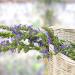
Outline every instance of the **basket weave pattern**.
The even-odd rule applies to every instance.
[[[54,55],[52,59],[47,62],[46,61],[46,66],[45,75],[75,75],[75,61],[72,60],[66,56],[62,54],[56,54],[58,55]],[[44,60],[47,61],[47,60],[48,59]]]

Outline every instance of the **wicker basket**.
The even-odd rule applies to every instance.
[[[53,56],[51,60],[45,59],[47,58],[44,59],[46,66],[45,74],[43,75],[75,75],[75,61],[72,60],[66,56],[60,53],[58,54]]]
[[[53,55],[53,56],[51,60],[48,60],[47,58],[44,59],[44,61],[46,65],[46,69],[45,69],[45,72],[44,75],[75,75],[75,61],[70,59],[70,58],[60,53],[56,55]],[[59,37],[59,39],[64,39],[64,40],[67,40],[75,43],[75,29],[62,29],[62,28],[59,28],[55,26],[55,28],[54,28],[54,26],[52,28],[54,29],[54,33],[55,33],[55,35],[57,35]],[[56,29],[55,28],[56,28]]]
[[[56,35],[60,38],[58,39],[62,39],[67,40],[73,42],[75,42],[75,29],[56,29],[55,31],[54,29],[55,35]]]

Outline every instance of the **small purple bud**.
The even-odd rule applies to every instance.
[[[65,47],[66,49],[66,45],[61,45],[60,48],[64,49]]]
[[[42,41],[40,41],[39,44],[40,47],[44,45]]]
[[[6,43],[9,43],[9,40],[6,40]]]

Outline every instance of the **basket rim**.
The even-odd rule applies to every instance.
[[[66,62],[70,64],[75,65],[75,61],[70,58],[67,56],[61,53],[58,53],[58,54],[60,58],[65,60]]]

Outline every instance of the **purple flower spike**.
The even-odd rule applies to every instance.
[[[33,25],[29,25],[26,27],[31,28],[32,28]]]
[[[14,31],[12,31],[13,34],[18,34]]]
[[[48,44],[51,44],[51,38],[49,36],[47,30],[46,33],[45,33],[47,37],[48,41]]]
[[[17,30],[13,27],[12,26],[11,30],[13,34],[17,34]]]
[[[48,44],[51,44],[51,39],[52,38],[48,37]]]
[[[47,50],[43,50],[40,52],[44,54],[42,55],[47,55],[49,51]]]
[[[21,24],[17,25],[15,25],[15,29],[17,29],[21,27]]]
[[[13,34],[18,34],[18,31],[17,30],[22,26],[20,25],[15,25],[15,26],[10,28],[10,30],[11,30]]]
[[[21,32],[17,32],[16,37],[19,38],[23,35],[22,34]]]

